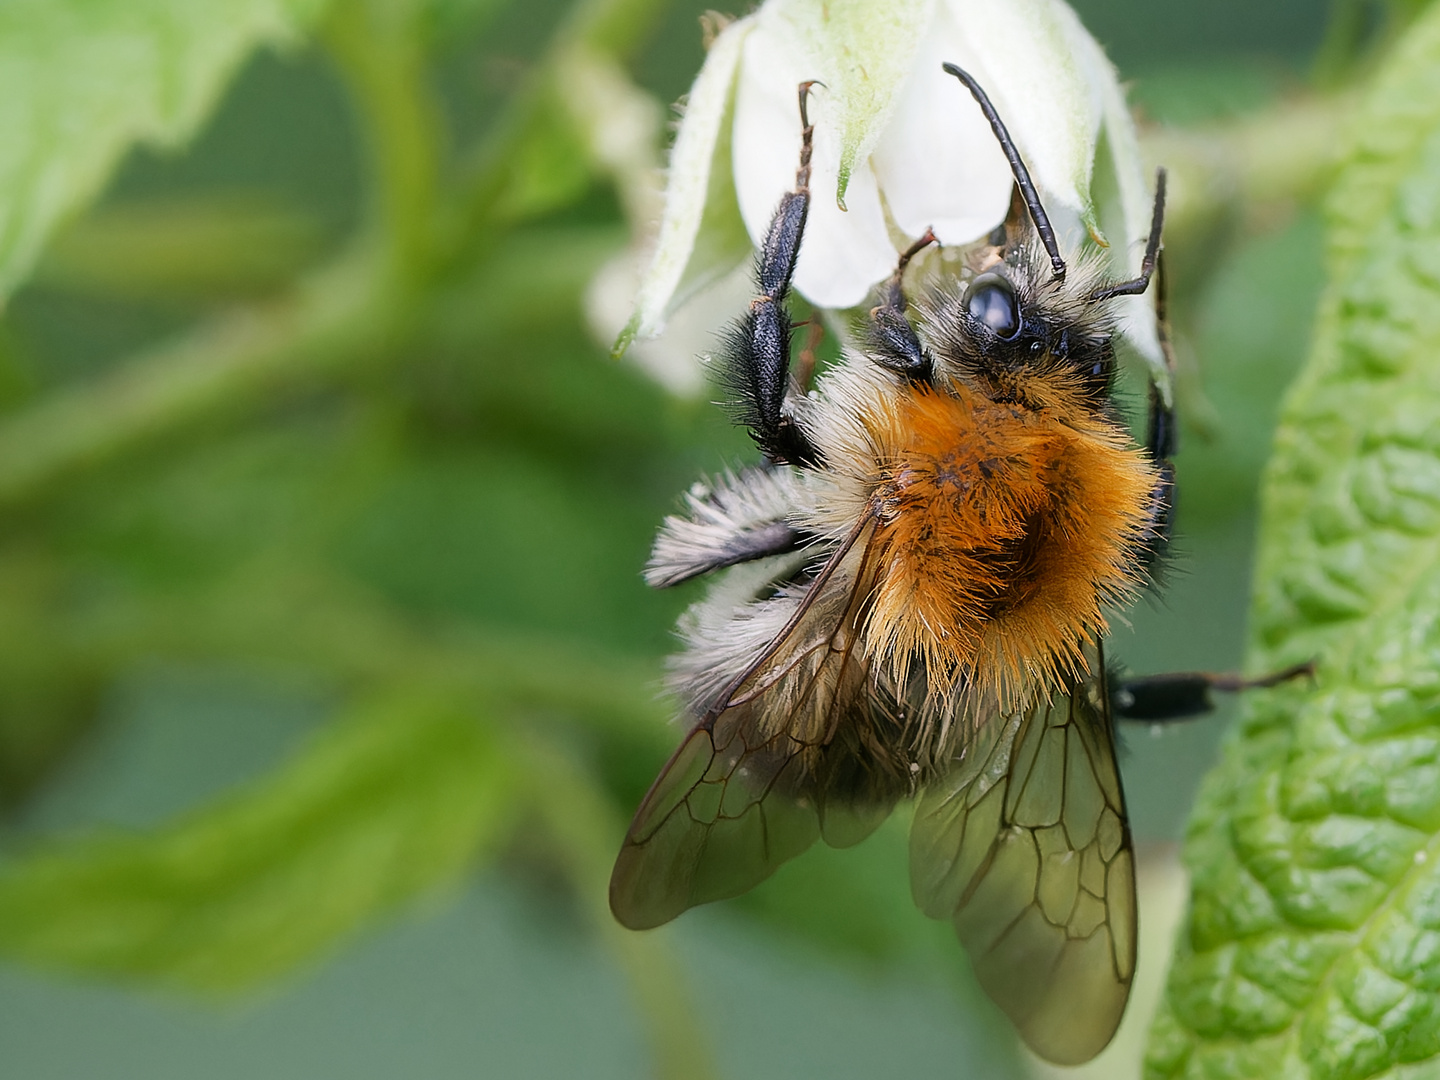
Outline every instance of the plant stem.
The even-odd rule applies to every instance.
[[[438,109],[426,84],[427,70],[411,5],[394,5],[387,8],[364,2],[338,6],[324,26],[325,38],[350,89],[370,153],[370,171],[375,187],[374,226],[389,254],[389,264],[400,288],[413,287],[423,280],[434,257],[435,214],[439,193],[439,147],[443,128]]]
[[[299,287],[293,296],[262,306],[239,310],[218,318],[171,345],[144,354],[114,372],[73,389],[56,392],[0,424],[0,502],[12,502],[31,496],[44,487],[134,446],[228,408],[241,408],[287,385],[313,379],[331,367],[353,364],[384,349],[398,320],[391,291],[380,287],[374,259],[362,253],[334,264]]]

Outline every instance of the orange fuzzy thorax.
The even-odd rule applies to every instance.
[[[996,401],[961,384],[940,393],[922,386],[898,396],[868,423],[881,472],[872,497],[877,524],[871,552],[877,579],[863,633],[869,655],[888,658],[895,684],[905,686],[912,664],[921,665],[932,693],[953,694],[964,684],[1008,708],[1028,689],[1046,693],[1085,669],[1080,650],[1107,630],[1103,607],[1132,594],[1141,582],[1137,545],[1156,478],[1154,466],[1119,427],[1078,404],[1065,408],[1065,393],[1049,395],[1057,404],[1039,408]]]

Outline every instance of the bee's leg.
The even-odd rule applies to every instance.
[[[1140,536],[1147,568],[1163,555],[1169,545],[1173,518],[1175,487],[1175,471],[1171,458],[1175,450],[1175,434],[1176,422],[1173,409],[1166,405],[1157,387],[1150,387],[1148,430],[1146,448],[1158,471],[1148,499],[1147,516]]]
[[[824,326],[817,312],[812,317],[799,325],[807,328],[806,342],[802,347],[793,373],[794,383],[799,392],[803,394],[808,393],[812,387],[817,366],[817,351],[824,337]]]
[[[806,107],[811,81],[799,86],[799,101],[802,124],[802,145],[795,189],[783,196],[771,222],[756,264],[758,295],[731,331],[721,380],[738,395],[738,420],[750,428],[753,437],[764,453],[774,461],[806,466],[818,463],[820,455],[795,421],[788,404],[791,324],[786,304],[808,213],[813,130]]]
[[[1103,285],[1090,294],[1090,302],[1102,301],[1116,296],[1140,294],[1145,292],[1156,269],[1160,256],[1160,243],[1163,226],[1166,194],[1166,170],[1162,167],[1156,170],[1156,190],[1152,213],[1152,221],[1139,276],[1129,280]]]
[[[729,566],[799,551],[819,538],[788,521],[794,498],[793,479],[776,470],[755,466],[736,475],[726,474],[706,485],[697,485],[686,497],[687,513],[667,517],[658,534],[644,577],[652,587],[669,587]]]
[[[870,310],[871,325],[869,357],[877,364],[919,382],[929,382],[933,374],[931,360],[924,353],[917,334],[905,315],[907,304],[903,291],[903,275],[910,260],[924,248],[938,240],[928,228],[925,233],[900,256],[895,272],[881,289],[881,303]]]
[[[1111,714],[1120,719],[1160,722],[1188,719],[1211,711],[1215,707],[1209,693],[1213,690],[1232,692],[1271,687],[1298,677],[1315,675],[1313,661],[1295,665],[1259,678],[1247,679],[1237,675],[1196,672],[1164,674],[1131,679],[1114,679],[1110,688]]]
[[[1143,534],[1147,562],[1152,563],[1164,552],[1169,542],[1173,516],[1175,488],[1175,471],[1171,460],[1177,449],[1178,426],[1174,408],[1167,404],[1157,384],[1150,385],[1146,448],[1152,460],[1158,466],[1158,475],[1149,500],[1149,511]],[[1173,374],[1175,366],[1168,319],[1166,278],[1162,251],[1156,250],[1153,262],[1156,290],[1156,312],[1158,337],[1167,369]],[[1157,194],[1156,229],[1163,216],[1163,182]],[[1152,244],[1158,245],[1158,232],[1152,232]]]

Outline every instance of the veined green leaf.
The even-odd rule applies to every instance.
[[[1432,7],[1394,54],[1371,92],[1329,209],[1329,277],[1309,366],[1289,396],[1265,488],[1250,664],[1257,671],[1315,657],[1317,684],[1251,694],[1241,723],[1202,793],[1185,849],[1193,880],[1192,909],[1150,1044],[1150,1077],[1341,1079],[1436,1075],[1440,1052],[1440,8]]]
[[[364,705],[332,726],[288,767],[239,794],[153,835],[105,834],[56,843],[0,868],[0,954],[39,966],[151,979],[208,990],[238,988],[275,976],[428,888],[452,880],[504,840],[520,803],[515,762],[485,722],[434,693],[399,695]]]
[[[291,41],[317,16],[325,0],[14,0],[0,6],[0,303],[24,280],[57,222],[96,195],[121,155],[134,141],[169,147],[189,138],[206,116],[236,68],[257,45]]]

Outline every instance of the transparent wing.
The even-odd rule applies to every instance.
[[[636,814],[616,862],[610,886],[611,909],[622,924],[637,929],[660,925],[694,905],[740,895],[822,836],[835,847],[858,842],[888,816],[900,792],[879,784],[860,744],[887,709],[876,697],[853,627],[867,574],[863,571],[841,579],[818,577],[792,621],[757,662],[722,695],[722,699],[689,734],[661,772]],[[836,566],[844,551],[831,558]]]
[[[917,807],[911,835],[911,888],[917,905],[931,917],[951,920],[986,993],[1007,1013],[1032,1051],[1060,1065],[1088,1061],[1109,1042],[1123,1014],[1135,969],[1137,925],[1133,854],[1117,767],[1099,649],[1089,659],[1096,676],[1061,696],[985,726],[950,773],[927,788]]]
[[[808,848],[820,834],[816,809],[783,789],[796,782],[801,754],[749,749],[736,743],[716,748],[712,731],[699,726],[686,738],[642,803],[618,856],[611,878],[610,903],[618,922],[635,930],[661,925],[692,906],[739,895],[769,876],[779,865]]]

